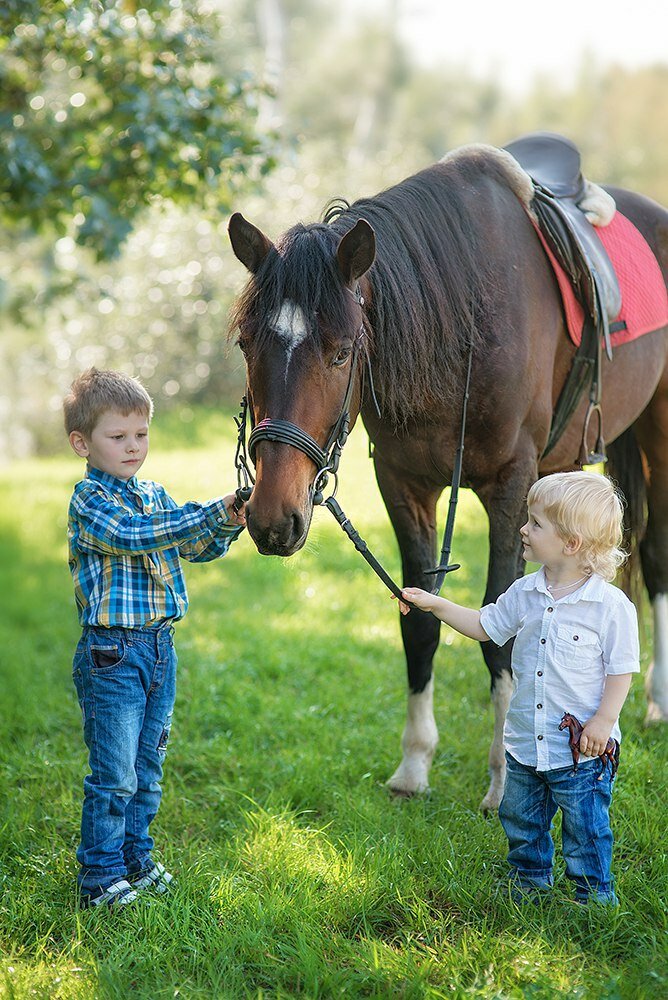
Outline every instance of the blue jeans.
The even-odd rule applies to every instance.
[[[562,812],[562,842],[567,877],[575,883],[576,900],[584,903],[591,899],[605,903],[617,904],[611,870],[613,841],[609,818],[612,787],[611,770],[598,759],[581,762],[575,774],[571,766],[547,771],[538,771],[533,767],[522,764],[506,752],[507,772],[504,794],[499,810],[499,817],[509,842],[508,861],[513,882],[521,889],[550,889],[553,883],[553,865],[554,845],[549,830],[558,807]]]
[[[83,893],[104,888],[121,878],[152,866],[151,855],[153,841],[149,834],[149,827],[158,810],[162,792],[160,783],[174,706],[177,660],[173,642],[173,627],[164,625],[137,629],[118,627],[85,627],[74,656],[73,677],[83,716],[84,736],[89,753],[90,774],[85,777],[80,844],[76,854],[80,867],[78,882]]]

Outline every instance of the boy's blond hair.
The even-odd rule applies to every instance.
[[[621,549],[623,534],[623,501],[610,479],[597,473],[583,471],[551,474],[537,481],[530,489],[527,498],[528,507],[540,506],[562,540],[581,539],[582,545],[578,553],[584,570],[599,575],[608,581],[614,579],[617,571],[628,556]]]
[[[136,411],[144,415],[149,423],[153,414],[153,403],[148,393],[137,379],[119,372],[91,367],[78,376],[72,384],[71,389],[63,404],[65,428],[68,435],[73,431],[79,431],[86,439],[90,437],[101,415],[109,410],[118,412],[125,416]]]

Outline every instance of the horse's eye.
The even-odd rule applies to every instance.
[[[236,343],[244,355],[246,354],[248,349],[249,343],[247,339],[240,336],[237,338]]]
[[[336,367],[340,367],[344,365],[350,356],[352,352],[351,348],[347,347],[338,351],[331,364]]]

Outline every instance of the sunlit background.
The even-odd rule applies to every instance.
[[[542,8],[528,0],[511,0],[503,4],[488,0],[469,3],[456,3],[448,0],[366,0],[365,11],[386,12],[396,21],[398,34],[421,65],[435,67],[447,64],[477,77],[497,80],[510,93],[518,95],[529,90],[538,78],[557,89],[571,89],[574,77],[585,63],[600,69],[610,66],[637,69],[648,64],[666,62],[665,32],[668,27],[668,16],[664,0],[641,0],[631,6],[624,0],[563,0],[553,8]],[[354,0],[345,0],[343,7],[347,17],[356,10]]]
[[[187,422],[198,404],[233,407],[244,385],[241,356],[227,341],[229,306],[246,277],[230,250],[225,228],[231,211],[239,210],[273,237],[295,221],[317,219],[329,198],[371,195],[468,141],[500,143],[537,128],[563,132],[581,145],[585,172],[594,180],[631,187],[668,204],[668,6],[661,0],[637,0],[634,4],[564,1],[551,13],[527,2],[454,4],[443,0],[348,0],[336,5],[320,0],[163,0],[143,8],[136,2],[43,4],[8,0],[1,49],[0,127],[8,157],[1,168],[0,207],[4,225],[0,242],[0,460],[63,448],[60,403],[75,373],[92,364],[119,368],[140,376],[156,399],[158,412],[175,408]],[[132,125],[123,117],[131,103]]]

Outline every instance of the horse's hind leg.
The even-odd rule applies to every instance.
[[[654,626],[654,657],[647,679],[648,708],[646,722],[668,721],[668,375],[664,375],[650,404],[636,424],[636,437],[646,457],[646,472],[648,511],[647,527],[640,549],[644,580],[652,603]]]
[[[537,463],[529,446],[528,453],[508,466],[488,488],[476,491],[488,514],[490,529],[489,562],[487,583],[483,605],[494,602],[523,572],[524,565],[522,557],[519,529],[526,519],[525,499],[530,486],[537,478]],[[483,813],[498,810],[504,790],[506,766],[503,739],[504,724],[512,691],[511,654],[512,640],[500,648],[490,641],[481,644],[484,658],[491,675],[491,695],[494,711],[494,731],[488,759],[490,784],[480,806]]]
[[[408,616],[401,616],[401,627],[408,672],[408,698],[406,723],[402,736],[402,761],[387,783],[395,794],[408,796],[428,790],[430,767],[439,738],[433,711],[433,688],[432,661],[439,642],[440,623],[434,616],[414,609]],[[423,572],[434,565],[436,537],[435,530],[435,509],[439,491],[431,485],[423,487],[416,481],[408,482],[375,458],[378,484],[395,531],[401,554],[403,584],[430,589],[434,580]]]

